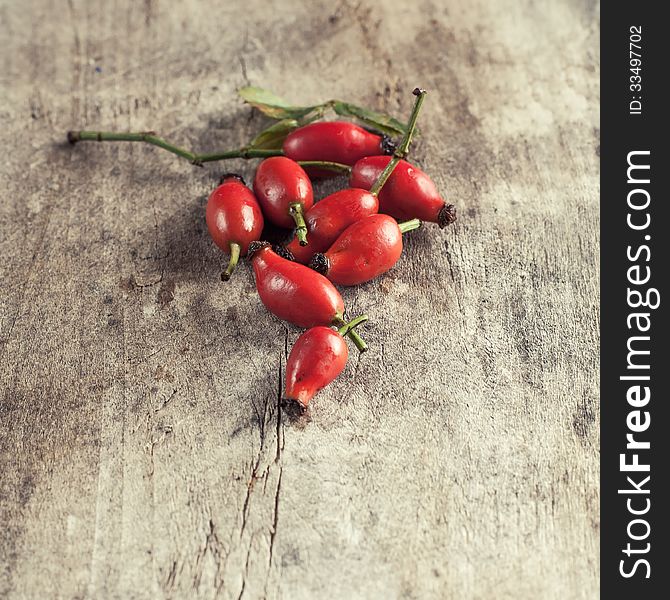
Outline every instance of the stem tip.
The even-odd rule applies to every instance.
[[[348,336],[356,346],[360,354],[367,352],[369,348],[366,342],[355,330],[352,330],[347,333]]]
[[[240,257],[241,251],[241,247],[238,243],[232,242],[230,244],[230,259],[227,267],[225,271],[221,273],[221,280],[225,282],[229,280],[233,273],[238,263]]]
[[[399,230],[404,234],[405,233],[419,228],[423,224],[420,220],[415,218],[404,222],[398,223]]]

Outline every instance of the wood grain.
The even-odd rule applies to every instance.
[[[0,3],[0,134],[4,151],[0,172],[0,382],[0,596],[11,598],[321,598],[578,599],[597,597],[599,510],[598,281],[599,6],[592,1],[428,0],[418,3],[284,0],[267,2],[26,0]],[[459,208],[459,222],[445,231],[430,226],[407,236],[405,255],[392,273],[343,294],[350,313],[371,316],[364,333],[372,349],[315,400],[309,422],[292,423],[277,408],[285,355],[300,332],[264,312],[246,267],[225,287],[217,280],[223,261],[204,228],[204,202],[222,170],[253,174],[253,161],[195,168],[154,148],[130,144],[66,146],[63,135],[70,128],[150,130],[202,151],[236,147],[262,126],[263,119],[236,100],[235,90],[246,83],[266,87],[300,104],[337,97],[406,117],[415,84],[429,89],[414,157]],[[343,182],[318,187],[321,196]]]

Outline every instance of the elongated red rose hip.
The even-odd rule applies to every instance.
[[[379,214],[368,217],[352,225],[341,234],[327,252],[315,254],[308,266],[327,277],[331,282],[341,285],[350,286],[368,281],[392,268],[401,256],[403,246],[402,233],[419,227],[422,223],[417,219],[399,224],[391,216]]]
[[[259,205],[254,195],[238,175],[228,175],[223,177],[220,185],[213,191],[209,197],[206,209],[206,220],[209,232],[215,244],[231,256],[227,269],[222,275],[222,280],[228,280],[236,267],[239,257],[247,254],[249,244],[260,237],[264,223],[263,216]]]
[[[309,234],[308,244],[303,247],[296,236],[286,247],[298,263],[307,264],[315,253],[327,250],[337,238],[347,227],[365,217],[377,213],[378,207],[377,197],[366,190],[354,188],[349,188],[333,193],[315,204],[305,215],[305,219]]]
[[[340,334],[329,327],[320,326],[309,329],[300,336],[294,345],[287,360],[285,388],[282,401],[286,404],[292,401],[298,404],[299,408],[304,410],[316,392],[332,382],[345,368],[348,357],[348,346]]]
[[[455,206],[447,204],[428,175],[417,167],[402,159],[379,192],[379,212],[390,215],[399,220],[406,220],[417,218],[423,221],[438,223],[442,227],[454,222],[456,218]],[[370,189],[392,158],[387,156],[370,156],[360,160],[354,165],[350,177],[350,186]]]
[[[304,410],[316,393],[334,380],[345,368],[349,353],[348,348],[343,336],[357,325],[367,320],[367,316],[363,315],[345,325],[337,331],[325,326],[319,326],[309,329],[300,336],[294,345],[287,360],[285,388],[283,396],[284,404],[296,403],[300,410]]]
[[[283,144],[283,151],[286,156],[296,161],[328,161],[352,166],[357,160],[367,156],[392,153],[395,147],[388,137],[372,133],[350,122],[334,121],[313,123],[296,129],[287,136]],[[333,176],[332,172],[311,168],[307,170],[313,176]]]
[[[306,237],[307,231],[304,221],[304,213],[313,206],[313,192],[311,182],[303,168],[294,161],[286,157],[278,156],[269,158],[261,162],[256,172],[253,187],[264,214],[266,218],[277,226],[287,228],[296,227],[296,236],[303,245],[307,244]]]
[[[249,247],[249,255],[253,268],[257,290],[262,301],[268,310],[280,318],[301,327],[306,328],[322,325],[326,326],[333,325],[340,326],[344,324],[343,316],[345,309],[341,295],[328,279],[305,266],[288,260],[275,253],[268,242],[253,241]],[[365,351],[368,345],[352,330],[349,335],[361,351]]]
[[[277,255],[266,242],[253,242],[250,246],[250,256],[255,277],[256,285],[261,300],[268,310],[280,318],[301,327],[306,328],[318,325],[329,325],[341,321],[344,311],[344,303],[340,294],[326,278],[302,265],[287,260]]]

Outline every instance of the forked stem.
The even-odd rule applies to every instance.
[[[368,315],[362,315],[355,318],[338,329],[338,333],[343,337],[353,331],[354,328],[368,320]]]
[[[359,351],[359,353],[363,353],[368,350],[368,346],[364,339],[353,329],[350,329],[344,334],[350,338]],[[332,324],[339,328],[347,327],[347,323],[339,316],[334,319]]]

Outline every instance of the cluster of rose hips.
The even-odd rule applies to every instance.
[[[390,270],[401,256],[403,233],[416,228],[425,220],[444,226],[455,219],[454,206],[446,204],[427,175],[406,161],[399,160],[381,187],[376,184],[393,158],[384,152],[395,151],[385,138],[349,122],[336,121],[312,123],[294,130],[286,137],[282,147],[284,156],[267,157],[256,170],[252,192],[237,176],[224,176],[222,183],[209,197],[206,216],[209,231],[215,243],[232,258],[222,278],[229,279],[239,255],[247,255],[252,265],[257,289],[262,302],[275,316],[307,330],[298,338],[288,357],[283,398],[305,409],[316,392],[334,380],[346,366],[348,351],[344,336],[353,334],[353,328],[367,319],[365,315],[345,324],[343,299],[333,284],[351,286],[366,282]],[[300,163],[329,162],[351,166],[349,187],[331,194],[315,204],[310,177],[324,177],[333,173],[316,166],[302,167]],[[293,237],[287,244],[273,247],[259,239],[264,226],[264,219],[281,228],[294,228]],[[361,337],[356,337],[360,349],[365,349]]]
[[[230,278],[241,256],[246,256],[251,263],[259,296],[266,308],[279,318],[305,329],[292,348],[286,366],[284,401],[304,411],[317,391],[329,384],[343,371],[348,358],[348,348],[344,338],[349,336],[361,352],[368,348],[354,328],[368,319],[364,314],[346,323],[344,302],[335,285],[352,286],[366,282],[390,270],[400,258],[403,246],[402,233],[418,228],[422,221],[433,222],[443,227],[456,220],[454,206],[446,203],[429,177],[422,171],[405,160],[425,91],[416,88],[416,102],[402,141],[397,147],[386,137],[346,121],[321,121],[294,128],[283,139],[280,155],[265,157],[256,170],[252,191],[238,175],[224,175],[219,186],[209,196],[206,211],[206,221],[211,238],[230,258],[222,280]],[[349,171],[349,186],[314,203],[312,179],[332,176],[334,171]],[[274,246],[260,239],[266,222],[293,232],[289,242]],[[82,132],[69,135],[71,141],[97,138],[80,136]]]

